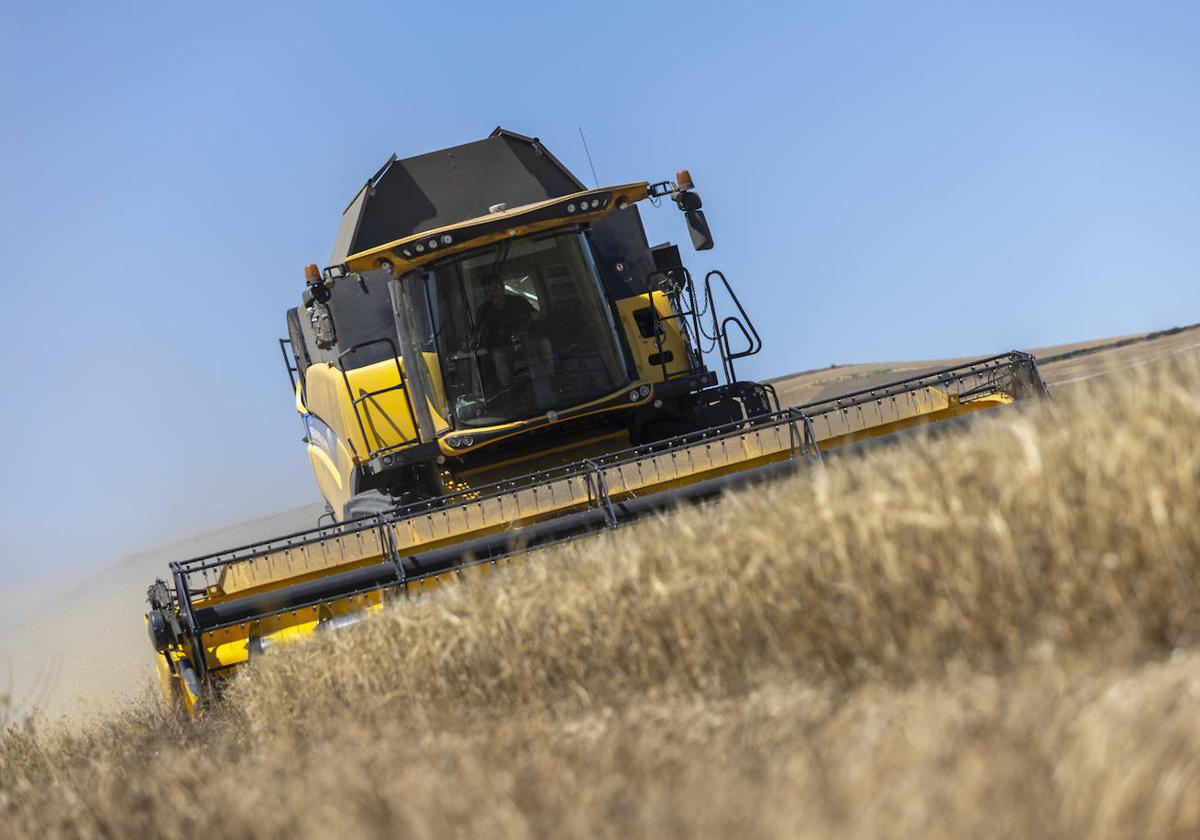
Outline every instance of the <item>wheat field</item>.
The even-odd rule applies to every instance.
[[[979,420],[965,430],[863,455],[589,540],[545,551],[525,565],[399,608],[372,621],[264,656],[198,724],[159,711],[151,695],[119,715],[80,721],[9,720],[0,739],[0,837],[854,837],[1174,838],[1200,836],[1200,367],[1194,360],[1142,370]]]

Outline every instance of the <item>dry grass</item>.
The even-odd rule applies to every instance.
[[[0,742],[0,836],[157,836],[673,836],[1192,837],[1200,833],[1200,449],[1200,368],[1189,363],[978,423],[969,435],[919,441],[555,552],[525,567],[264,659],[199,726],[186,725],[145,706],[82,727],[12,726]]]

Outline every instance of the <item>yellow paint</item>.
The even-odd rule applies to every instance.
[[[618,210],[622,202],[631,205],[648,197],[648,182],[639,182],[584,191],[509,209],[502,212],[474,218],[409,236],[348,256],[345,263],[351,273],[378,269],[380,260],[385,259],[392,263],[397,276],[408,273],[424,263],[455,253],[484,246],[510,238],[515,238],[569,224],[594,222]],[[464,229],[485,222],[500,221],[506,221],[510,224],[493,233],[474,237],[406,258],[401,250],[406,246],[430,240],[439,240],[444,233],[453,236]],[[612,197],[606,206],[589,212],[568,214],[564,211],[560,216],[535,222],[527,221],[529,216],[547,207],[571,203],[608,193]]]
[[[416,442],[417,434],[415,423],[407,404],[407,391],[402,388],[376,393],[402,384],[402,366],[395,357],[347,371],[344,378],[341,370],[330,362],[310,366],[306,378],[308,408],[327,423],[337,434],[339,442],[345,441],[352,455],[365,461],[372,452],[409,441]],[[356,409],[351,399],[351,393],[356,400],[362,398]],[[346,386],[347,378],[350,385],[349,393]]]
[[[621,325],[632,353],[639,377],[653,383],[662,383],[673,374],[681,374],[690,370],[691,366],[678,314],[667,295],[658,290],[616,301]],[[662,320],[663,334],[659,336],[643,337],[634,316],[637,311],[647,309],[652,306]],[[672,359],[665,365],[666,377],[662,365],[651,363],[651,357],[657,354],[670,352]]]
[[[393,451],[419,442],[415,421],[409,409],[407,392],[403,389],[385,390],[402,383],[403,361],[392,358],[347,371],[345,378],[337,365],[324,362],[310,366],[305,373],[304,403],[298,405],[301,414],[310,414],[325,423],[333,433],[332,450],[309,441],[308,451],[315,478],[322,495],[335,511],[339,511],[354,493],[351,478],[359,462],[365,462],[374,453],[385,450]],[[434,401],[443,401],[441,377],[436,354],[425,353],[434,385]],[[438,413],[434,403],[427,400],[436,435],[449,429],[449,422]],[[362,398],[356,409],[352,400]]]
[[[448,488],[448,492],[459,492],[475,486],[497,482],[518,474],[532,472],[588,458],[593,458],[628,448],[632,445],[628,429],[621,429],[610,433],[539,450],[477,468],[459,471],[455,480],[455,486]]]
[[[252,658],[250,651],[251,640],[256,640],[262,645],[264,654],[274,647],[298,642],[318,631],[324,622],[334,617],[355,616],[369,617],[383,608],[382,593],[376,592],[350,598],[333,600],[316,608],[307,608],[269,619],[246,623],[249,631],[216,631],[204,636],[207,662],[209,668],[223,668],[247,662]]]
[[[463,429],[457,434],[485,437],[487,439],[470,447],[451,447],[443,438],[439,438],[438,445],[441,452],[447,455],[461,455],[472,452],[530,430],[546,427],[545,417],[541,415],[533,418],[485,427]],[[654,397],[652,389],[645,397],[614,399],[623,395],[627,395],[648,382],[639,380],[595,400],[559,411],[561,420],[572,420],[612,411],[620,411],[649,403]]]
[[[882,400],[846,411],[823,412],[812,421],[820,450],[825,451],[856,442],[881,437],[905,430],[1012,403],[1012,398],[1003,392],[991,392],[963,401],[936,388],[928,387],[902,396],[895,400]],[[875,416],[871,415],[872,408],[879,413]]]

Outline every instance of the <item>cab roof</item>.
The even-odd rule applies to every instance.
[[[345,209],[330,263],[339,264],[347,257],[410,236],[487,215],[489,208],[502,203],[511,208],[534,204],[587,190],[583,183],[537,140],[499,127],[485,139],[404,159],[392,155],[374,176],[367,181]]]

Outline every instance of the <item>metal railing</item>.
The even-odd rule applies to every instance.
[[[352,452],[362,460],[369,460],[381,454],[420,442],[420,437],[416,430],[416,416],[396,344],[389,337],[382,337],[355,344],[338,354],[337,363],[353,408],[358,427],[367,450],[364,456],[358,456],[351,437],[346,437]],[[414,424],[414,435],[394,443],[378,447],[372,446],[363,417],[362,404],[394,391],[403,391],[408,416]],[[351,356],[368,347],[385,343],[395,364],[398,379],[397,384],[372,390],[361,390],[356,398],[344,361],[347,356]],[[381,439],[372,422],[372,428],[376,439]]]
[[[703,292],[698,297],[691,273],[685,266],[669,270],[657,270],[648,274],[644,282],[645,293],[648,297],[653,337],[664,381],[692,376],[705,370],[704,356],[715,349],[720,356],[722,370],[728,383],[737,382],[734,360],[758,354],[763,346],[762,339],[724,272],[714,269],[705,274]],[[687,369],[669,373],[664,355],[664,323],[677,320],[687,350],[692,356]],[[736,309],[736,314],[720,317],[713,282],[717,280]],[[666,294],[674,314],[663,316],[653,304],[652,294],[655,290]],[[733,350],[730,338],[732,330],[736,330],[746,341],[745,349]]]

